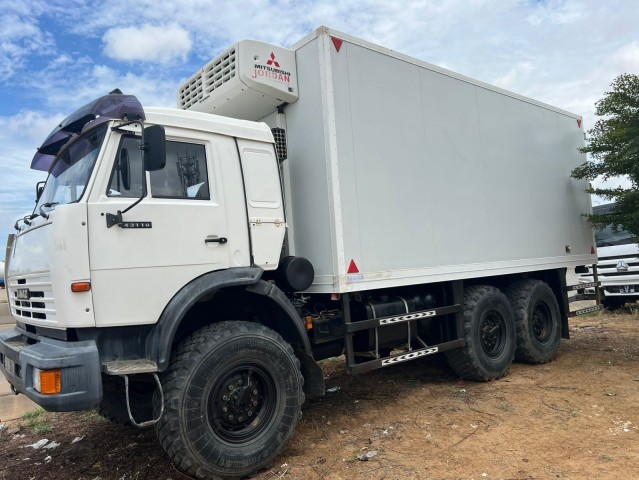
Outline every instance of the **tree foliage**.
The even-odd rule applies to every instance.
[[[590,154],[589,160],[572,171],[573,178],[593,180],[599,177],[605,180],[616,176],[626,177],[630,182],[630,187],[604,188],[591,187],[588,191],[616,203],[615,210],[610,214],[589,216],[589,220],[595,225],[601,227],[612,224],[614,228],[623,228],[639,237],[639,76],[632,74],[624,74],[617,77],[611,84],[612,90],[605,93],[603,98],[595,103],[596,114],[599,118],[592,129],[588,131],[587,146],[581,149],[580,152]]]

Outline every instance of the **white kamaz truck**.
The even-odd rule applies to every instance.
[[[551,361],[568,332],[566,269],[595,263],[593,232],[582,214],[592,211],[586,183],[570,178],[571,169],[585,161],[578,151],[584,140],[581,117],[323,27],[288,49],[253,41],[240,41],[206,65],[178,90],[178,109],[143,107],[135,97],[115,91],[73,112],[41,145],[30,166],[50,172],[33,213],[17,222],[6,251],[6,283],[15,329],[0,333],[0,368],[14,389],[51,412],[98,408],[115,422],[155,426],[161,443],[178,467],[199,478],[240,478],[269,465],[292,437],[305,399],[325,394],[319,360],[342,355],[351,374],[388,367],[442,352],[458,376],[479,381],[505,376],[514,359],[535,364]]]

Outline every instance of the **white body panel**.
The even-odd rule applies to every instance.
[[[586,159],[576,150],[583,145],[583,131],[574,115],[326,29],[320,29],[295,47],[300,99],[286,108],[292,214],[296,254],[310,259],[317,273],[311,292],[341,292],[577,266],[592,262],[593,231],[582,215],[591,211],[586,182],[570,179],[571,170]],[[346,273],[352,259],[360,274]],[[338,52],[331,35],[344,40]]]
[[[65,205],[61,205],[51,212],[49,220],[39,217],[33,219],[31,227],[18,234],[8,259],[8,276],[6,280],[11,313],[17,321],[53,328],[94,326],[95,322],[92,292],[72,293],[71,284],[75,282],[86,282],[90,280],[88,235],[87,230],[87,206],[83,202]],[[19,288],[29,288],[33,297],[27,302],[22,302],[16,298],[16,293]]]

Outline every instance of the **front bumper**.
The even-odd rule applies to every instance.
[[[0,333],[0,370],[16,391],[23,394],[48,411],[74,411],[91,409],[97,407],[102,397],[100,363],[97,346],[94,341],[71,342],[57,340],[27,333],[15,328]],[[61,369],[61,393],[50,395],[42,394],[33,388],[33,368],[44,370]]]

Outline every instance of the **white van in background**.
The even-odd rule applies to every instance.
[[[619,309],[629,302],[636,302],[639,297],[639,247],[637,243],[637,237],[622,229],[615,230],[610,225],[605,228],[597,228],[595,233],[596,239],[598,262],[598,279],[601,283],[603,296],[602,301],[604,307],[610,310]],[[610,213],[614,209],[615,203],[593,207],[593,213],[600,214]],[[580,282],[585,283],[593,281],[592,268],[588,268],[588,273],[580,275]],[[594,293],[594,289],[586,289],[586,293]]]

